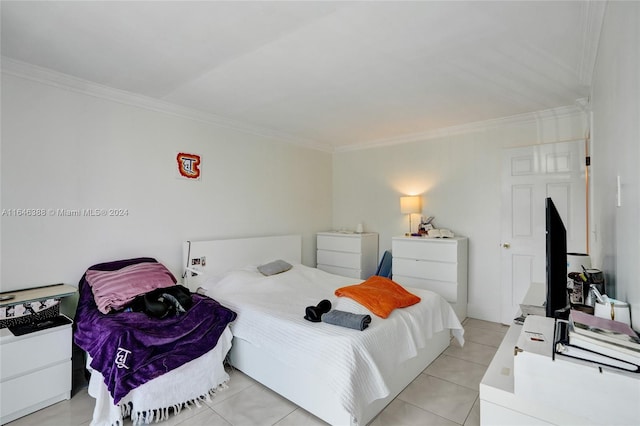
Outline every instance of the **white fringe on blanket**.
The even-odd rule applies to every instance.
[[[168,407],[143,411],[134,411],[131,402],[120,406],[122,418],[130,417],[134,426],[163,421],[169,419],[173,415],[178,415],[184,407],[191,409],[192,404],[200,408],[202,402],[211,402],[211,398],[216,396],[215,394],[228,388],[227,382],[224,382],[214,389],[210,389],[207,393],[196,398]],[[121,426],[119,425],[112,425],[115,426]]]

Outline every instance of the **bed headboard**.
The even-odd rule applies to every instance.
[[[220,275],[231,269],[249,265],[259,265],[278,259],[282,259],[291,263],[301,263],[301,235],[288,235],[284,236],[276,236],[249,238],[200,241],[184,241],[183,246],[183,268],[190,268],[183,270],[183,282],[191,291],[195,291],[208,277]]]

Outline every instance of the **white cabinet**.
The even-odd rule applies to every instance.
[[[467,313],[467,262],[468,242],[467,238],[459,237],[442,239],[438,238],[412,237],[394,237],[392,241],[393,271],[393,280],[402,285],[430,290],[436,292],[451,304],[460,321],[465,320]]]
[[[72,329],[70,324],[20,336],[15,336],[6,328],[0,330],[0,393],[2,397],[0,403],[0,419],[3,424],[62,400],[70,398],[72,374],[72,363],[71,359],[72,345]]]
[[[551,413],[541,404],[522,398],[517,397],[514,392],[514,350],[522,330],[522,325],[512,325],[505,336],[492,361],[488,367],[479,386],[480,400],[480,424],[485,425],[547,425],[554,424],[553,420],[560,422],[564,420],[566,424],[576,424],[573,419],[561,413]]]
[[[60,401],[70,398],[72,383],[72,327],[70,323],[18,336],[14,335],[8,328],[0,328],[0,424],[4,424]],[[73,294],[77,291],[75,287],[64,285],[56,285],[41,288],[14,292],[14,299],[2,303],[3,307],[30,301],[44,300],[50,298],[63,298]]]
[[[378,263],[378,233],[353,233],[331,232],[321,232],[317,234],[317,268],[330,273],[354,278],[365,279],[375,274]]]
[[[551,357],[554,319],[529,314],[522,326],[516,325],[511,326],[488,368],[479,386],[481,425],[540,425],[625,425],[636,424],[640,414],[640,375],[603,368],[599,368],[597,364],[556,356],[555,360]]]

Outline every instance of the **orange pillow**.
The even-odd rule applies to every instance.
[[[377,276],[373,276],[360,284],[343,287],[336,290],[334,295],[346,297],[353,299],[370,310],[374,314],[382,318],[387,318],[394,309],[410,306],[420,302],[421,298],[409,292],[397,283],[385,277]]]

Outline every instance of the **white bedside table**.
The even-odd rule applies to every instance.
[[[60,401],[70,398],[72,382],[72,324],[66,324],[19,336],[15,336],[8,328],[0,328],[0,396],[0,423],[4,424]],[[2,302],[0,306],[5,306],[51,298],[61,298],[70,296],[78,290],[74,287],[67,285],[57,285],[29,290],[10,292],[16,298]]]

